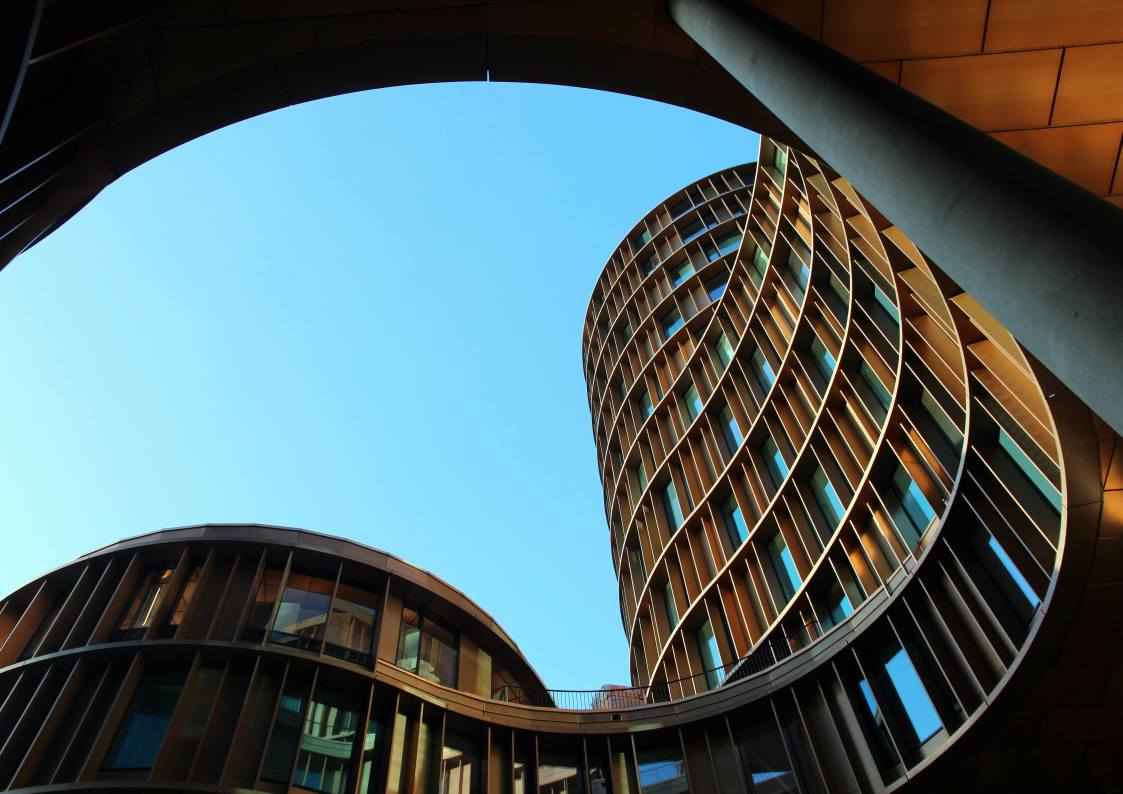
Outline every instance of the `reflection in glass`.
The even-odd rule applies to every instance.
[[[458,637],[455,632],[448,628],[431,615],[407,603],[403,607],[396,666],[417,674],[426,679],[447,687],[456,687]]]
[[[722,512],[727,531],[735,548],[740,546],[748,538],[748,529],[735,495],[731,494],[722,505]]]
[[[716,638],[709,620],[707,618],[695,633],[708,688],[715,689],[720,685],[724,677],[724,672],[721,668],[721,657]]]
[[[900,649],[884,664],[884,668],[917,736],[918,742],[923,743],[941,729],[942,725],[931,701],[916,671],[904,650]]]
[[[163,740],[179,698],[187,673],[187,668],[152,665],[146,669],[135,689],[103,761],[102,769],[125,770],[146,770],[152,767]]]
[[[271,642],[318,652],[323,636],[334,582],[328,579],[291,572],[279,605],[270,638]]]
[[[673,595],[673,589],[669,579],[663,584],[663,591],[665,607],[670,628],[673,629],[678,625],[679,619],[679,615]]]
[[[766,392],[770,390],[776,379],[775,373],[766,358],[763,352],[758,348],[751,357],[750,361],[751,367],[762,390]]]
[[[733,358],[734,353],[733,348],[726,334],[723,331],[714,344],[722,365],[723,370],[726,369]]]
[[[278,705],[269,743],[262,765],[261,779],[288,785],[291,776],[302,731],[302,722],[309,692],[309,684],[290,674],[287,679]]]
[[[141,639],[150,627],[163,593],[170,582],[174,571],[171,567],[162,565],[148,571],[134,588],[123,612],[109,637],[109,642]]]
[[[672,532],[682,525],[684,519],[683,514],[673,480],[668,482],[662,492],[662,499],[666,517],[671,527]]]
[[[726,405],[719,414],[719,424],[725,442],[731,454],[736,452],[744,441],[738,424],[728,404]]]
[[[442,755],[440,789],[438,794],[477,794],[480,788],[480,756],[477,743],[471,739],[446,731]]]
[[[779,489],[789,471],[788,467],[773,438],[769,435],[760,448],[760,453],[775,488]]]
[[[663,747],[642,750],[637,749],[638,774],[640,787],[643,794],[684,794],[690,791],[685,767],[680,746],[673,744],[669,744]]]
[[[242,640],[254,642],[260,642],[264,637],[264,632],[271,617],[283,576],[283,571],[274,569],[266,569],[256,590],[255,597],[250,609],[245,628],[242,633]]]
[[[191,572],[187,580],[183,585],[174,607],[160,633],[160,637],[172,637],[183,620],[192,596],[199,582],[203,566],[195,566]]]
[[[699,394],[695,385],[692,384],[683,395],[689,417],[691,421],[695,420],[702,410],[703,404]]]
[[[576,756],[539,750],[538,785],[539,794],[585,794],[584,777],[581,769],[583,765]]]
[[[802,582],[789,549],[782,533],[777,532],[768,543],[767,548],[768,553],[785,599],[785,604],[792,599],[796,591]]]
[[[374,785],[371,781],[371,777],[375,770],[379,760],[381,749],[382,728],[381,723],[372,715],[367,724],[366,734],[361,757],[358,794],[374,794]]]
[[[299,754],[292,783],[300,787],[332,794],[343,794],[347,792],[352,750],[360,719],[354,697],[318,684],[305,719]]]
[[[796,778],[775,721],[770,713],[734,728],[734,735],[738,756],[747,777],[751,779],[755,794],[799,794]]]
[[[365,665],[369,664],[375,614],[378,607],[378,596],[356,587],[341,583],[338,588],[332,607],[331,616],[328,624],[325,650],[327,654]]]
[[[845,513],[845,508],[834,487],[828,478],[822,466],[818,466],[810,479],[809,484],[824,517],[832,528],[837,528]]]

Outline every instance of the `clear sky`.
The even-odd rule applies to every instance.
[[[0,558],[0,593],[104,543],[166,527],[208,522],[253,522],[295,526],[348,537],[396,554],[459,587],[504,625],[551,688],[582,688],[628,682],[628,668],[580,359],[582,324],[594,281],[619,240],[652,206],[693,179],[756,158],[756,134],[683,109],[606,93],[548,86],[470,83],[387,89],[324,100],[252,119],[187,144],[120,178],[59,231],[0,272],[0,516],[5,540]]]

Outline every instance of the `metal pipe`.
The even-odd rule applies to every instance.
[[[867,199],[1014,335],[1025,347],[1114,428],[1123,429],[1123,210],[1117,207],[743,0],[669,0],[669,10],[676,23]]]

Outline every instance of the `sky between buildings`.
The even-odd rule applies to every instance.
[[[0,272],[0,593],[107,542],[167,527],[208,522],[252,522],[294,526],[348,537],[401,556],[465,592],[504,625],[551,688],[589,688],[630,678],[580,358],[582,325],[595,278],[618,242],[653,205],[694,179],[756,158],[756,134],[683,109],[606,93],[548,86],[468,83],[387,89],[324,100],[258,117],[186,144],[119,179],[59,231]]]

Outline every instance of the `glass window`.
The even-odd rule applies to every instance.
[[[858,370],[859,379],[855,380],[854,384],[867,407],[876,420],[880,423],[884,422],[891,404],[891,395],[873,369],[863,360]]]
[[[283,571],[274,569],[266,569],[258,585],[242,636],[243,641],[260,642],[264,637],[265,629],[272,615],[278,592],[283,576]]]
[[[775,488],[778,489],[788,474],[789,469],[773,438],[768,436],[759,451]]]
[[[895,765],[899,760],[894,748],[883,714],[874,697],[871,689],[865,678],[860,678],[858,682],[859,688],[872,717],[874,727],[878,734],[889,765]]]
[[[704,287],[708,296],[711,301],[717,301],[725,291],[728,278],[728,272],[723,272],[706,281]]]
[[[670,744],[666,746],[653,749],[638,749],[637,754],[639,783],[642,794],[685,794],[690,791],[680,745]]]
[[[670,208],[669,212],[672,219],[676,219],[690,210],[693,206],[689,198],[685,198]]]
[[[540,749],[539,754],[538,779],[538,794],[584,794],[585,790],[583,768],[584,764],[575,756]]]
[[[318,651],[324,634],[334,581],[301,573],[291,572],[277,610],[277,614],[270,637],[271,642],[307,650]]]
[[[785,599],[785,603],[791,600],[802,581],[795,566],[794,561],[782,533],[776,532],[767,545],[768,553]]]
[[[618,392],[622,403],[627,399],[627,395],[628,389],[627,384],[622,380],[618,385]]]
[[[827,628],[837,625],[847,618],[853,611],[853,607],[841,583],[836,580],[831,585],[826,592],[823,599],[826,607],[825,621],[829,621]]]
[[[161,565],[147,571],[133,590],[124,610],[109,637],[110,642],[139,639],[143,637],[152,623],[163,593],[170,583],[174,570],[171,566]]]
[[[768,260],[768,256],[760,246],[755,246],[751,258],[751,262],[755,270],[759,277],[756,281],[758,287],[766,272]]]
[[[763,794],[800,794],[796,777],[773,715],[769,713],[733,729],[738,756],[747,776],[751,779],[754,791]]]
[[[631,339],[634,333],[630,321],[628,321],[623,325],[621,330],[625,343]]]
[[[680,229],[680,236],[684,244],[694,239],[706,230],[706,226],[701,219],[696,219]]]
[[[673,589],[669,579],[663,584],[663,592],[668,621],[672,630],[678,625],[679,620],[679,616],[673,595]]]
[[[731,453],[736,452],[743,442],[743,437],[735,418],[729,406],[727,404],[719,414],[719,423],[721,431],[727,446]]]
[[[935,513],[920,489],[902,464],[898,464],[892,480],[892,489],[899,502],[899,509],[892,510],[895,523],[905,536],[911,548],[915,550],[921,536],[935,517]]]
[[[882,290],[874,283],[873,288],[874,298],[881,307],[892,320],[895,324],[899,325],[900,321],[899,311],[893,300]]]
[[[848,314],[849,304],[849,292],[836,275],[832,272],[829,282],[829,289],[823,293],[825,297],[836,317],[840,322],[844,322]]]
[[[963,435],[936,400],[927,390],[921,389],[920,404],[923,410],[936,426],[944,438],[957,453],[961,452],[963,443]]]
[[[1059,516],[1062,510],[1062,505],[1060,493],[1036,466],[1006,431],[999,427],[998,440],[999,446],[1022,472],[1040,494]]]
[[[646,475],[645,466],[642,460],[641,460],[635,469],[636,474],[640,487],[641,492],[647,489],[648,485],[648,479]]]
[[[167,620],[160,633],[160,637],[172,637],[184,619],[188,605],[197,586],[202,572],[202,566],[196,566],[192,570],[187,579],[182,586],[174,607],[170,613]]]
[[[770,390],[776,379],[775,373],[761,350],[758,347],[750,359],[751,366],[760,386],[766,393]]]
[[[642,552],[638,549],[628,548],[628,556],[629,562],[632,568],[639,571],[642,580],[645,584],[648,578]]]
[[[639,403],[642,416],[645,420],[650,416],[653,411],[653,404],[649,393],[646,389],[639,398]]]
[[[371,777],[377,768],[381,751],[381,740],[383,732],[381,723],[372,715],[367,724],[366,734],[362,752],[359,776],[359,785],[358,794],[374,794],[375,786],[371,781]]]
[[[467,737],[446,731],[441,762],[441,777],[439,794],[477,794],[480,789],[481,767],[481,756],[477,742]]]
[[[818,466],[808,482],[815,496],[817,502],[824,517],[832,528],[836,528],[841,521],[845,512],[845,508],[834,487],[829,480],[822,467]]]
[[[666,338],[670,338],[677,330],[683,326],[684,322],[678,309],[676,307],[662,318],[661,323]]]
[[[456,688],[458,635],[433,616],[412,605],[404,604],[403,610],[396,665],[400,668],[414,673],[426,679],[447,687]]]
[[[818,336],[814,336],[810,349],[811,356],[819,373],[825,381],[829,381],[833,373],[837,363],[834,357],[822,342]]]
[[[794,250],[790,250],[787,258],[786,269],[788,277],[786,281],[797,303],[802,303],[808,286],[810,272],[808,267]]]
[[[1014,581],[1031,608],[1036,608],[1041,601],[1000,544],[993,535],[988,533],[988,545],[995,555]]]
[[[723,256],[737,250],[740,245],[742,238],[742,234],[738,232],[726,236],[717,241],[718,247]]]
[[[349,791],[348,782],[353,744],[359,729],[360,718],[357,704],[352,696],[318,684],[307,712],[293,782],[298,787],[334,794],[343,794]]]
[[[722,505],[722,512],[726,528],[734,547],[738,547],[748,538],[748,529],[742,513],[737,502],[735,495],[731,494]]]
[[[378,607],[378,596],[356,587],[340,583],[332,607],[327,630],[325,653],[363,665],[369,665],[375,615]]]
[[[674,267],[670,272],[673,284],[677,286],[679,285],[695,272],[694,265],[688,257],[682,264]]]
[[[651,234],[645,229],[633,239],[633,244],[636,251],[638,251],[651,240]]]
[[[722,365],[723,370],[728,367],[733,358],[734,352],[733,348],[726,334],[723,331],[714,344]]]
[[[654,255],[646,259],[641,266],[643,271],[644,277],[649,276],[654,270],[657,265]]]
[[[778,145],[774,147],[773,162],[776,169],[783,175],[785,175],[788,158],[787,152]]]
[[[151,770],[175,709],[187,675],[187,668],[158,665],[153,663],[146,669],[135,689],[103,761],[102,770]]]
[[[288,785],[292,774],[303,731],[303,722],[309,694],[309,684],[290,674],[286,681],[276,712],[272,732],[262,766],[261,779]]]
[[[684,395],[684,400],[686,404],[687,412],[691,421],[695,420],[702,410],[703,404],[696,387],[693,383],[687,390]]]
[[[715,689],[720,685],[724,677],[719,649],[709,620],[707,618],[695,633],[708,688]]]
[[[664,506],[664,511],[667,519],[671,527],[672,532],[682,525],[684,519],[679,500],[673,480],[669,480],[667,484],[662,491],[662,499]]]
[[[924,742],[940,730],[942,726],[936,711],[910,659],[903,649],[899,649],[884,665],[884,669],[895,693],[899,699],[920,743]]]

